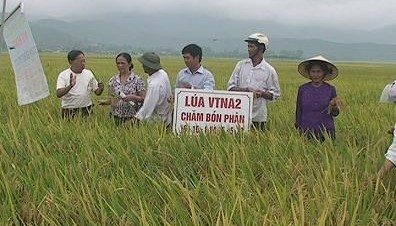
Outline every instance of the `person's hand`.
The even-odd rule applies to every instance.
[[[110,100],[108,99],[100,99],[102,100],[98,100],[98,105],[109,105],[110,104]]]
[[[335,97],[331,99],[329,103],[329,106],[334,107],[338,106],[337,105],[337,98]]]
[[[98,88],[95,90],[94,91],[95,94],[99,96],[100,95],[102,94],[104,89],[104,85],[103,82],[98,82],[97,84]]]
[[[260,97],[261,97],[268,100],[272,100],[273,98],[273,94],[271,92],[267,91],[259,91],[260,95]]]
[[[76,82],[76,75],[73,75],[73,73],[70,73],[70,86],[73,87],[75,86]]]
[[[128,94],[130,95],[126,95],[121,98],[122,100],[126,102],[133,101],[134,101],[134,95],[132,94]]]
[[[342,100],[337,96],[333,98],[332,98],[329,103],[329,107],[333,108],[335,107],[342,108],[340,107],[344,106],[344,104]]]
[[[101,81],[99,81],[98,84],[98,89],[103,90],[104,88],[104,83]]]
[[[183,81],[179,82],[179,87],[182,88],[191,89],[192,87],[192,85],[188,82]]]
[[[246,87],[244,90],[244,92],[253,92],[253,94],[256,90],[250,87]]]
[[[245,92],[251,92],[253,93],[253,97],[255,98],[259,98],[262,97],[262,92],[260,90],[249,87],[247,87],[242,90]]]
[[[174,96],[175,95],[171,94],[170,95],[167,99],[168,103],[173,103],[174,101]]]
[[[254,98],[258,98],[262,97],[262,92],[258,90],[255,90],[250,92],[253,92],[253,96]]]

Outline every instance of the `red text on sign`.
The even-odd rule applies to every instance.
[[[204,100],[205,99],[201,96],[199,97],[195,95],[193,96],[186,96],[185,99],[185,106],[188,107],[205,107]]]
[[[237,109],[241,109],[241,99],[228,98],[224,97],[209,97],[209,107],[214,108],[220,108]]]

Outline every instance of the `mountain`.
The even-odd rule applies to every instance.
[[[320,53],[325,55],[332,59],[343,60],[376,60],[387,61],[396,59],[396,25],[372,30],[360,30],[307,26],[292,26],[269,21],[262,21],[252,20],[240,21],[204,15],[152,13],[109,13],[76,20],[63,20],[45,19],[31,22],[31,26],[38,48],[44,50],[68,50],[72,48],[81,48],[85,50],[100,51],[115,51],[120,50],[141,52],[147,50],[160,50],[166,53],[179,54],[182,47],[189,43],[196,43],[204,47],[206,55],[229,55],[238,57],[246,55],[246,44],[242,41],[245,36],[255,31],[264,31],[270,38],[269,54],[276,56],[305,58]]]

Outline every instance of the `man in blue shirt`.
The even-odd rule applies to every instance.
[[[182,49],[182,53],[186,67],[179,72],[177,76],[176,83],[175,87],[177,88],[200,89],[212,91],[215,87],[215,82],[213,74],[208,70],[201,65],[202,55],[202,48],[195,44],[189,44]]]

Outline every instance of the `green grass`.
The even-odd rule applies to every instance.
[[[294,128],[294,113],[297,87],[307,81],[296,72],[298,62],[277,60],[271,62],[278,71],[283,98],[269,106],[269,131],[232,135],[224,133],[208,135],[186,136],[176,136],[156,124],[150,123],[118,129],[109,118],[107,107],[96,106],[93,116],[85,120],[79,119],[71,122],[60,120],[60,101],[55,94],[55,84],[58,73],[68,66],[65,54],[42,54],[41,58],[50,88],[50,97],[26,106],[17,106],[14,76],[7,55],[0,55],[0,97],[1,101],[0,126],[0,225],[392,225],[396,224],[395,172],[380,183],[372,183],[367,179],[376,174],[384,159],[383,155],[392,140],[391,136],[386,134],[386,130],[395,123],[395,105],[378,103],[379,96],[385,84],[395,79],[396,65],[380,64],[336,62],[340,72],[339,77],[331,83],[337,87],[338,95],[345,101],[347,106],[336,119],[337,138],[334,142],[327,140],[323,143],[310,142],[299,136]],[[224,89],[237,59],[205,58],[203,64],[214,72],[217,89]],[[92,68],[100,80],[107,81],[116,71],[114,56],[91,56],[87,54],[87,67]],[[162,63],[174,84],[176,73],[185,65],[181,57],[162,57]],[[135,72],[146,78],[138,61],[134,57]],[[94,97],[95,101],[102,97]]]

